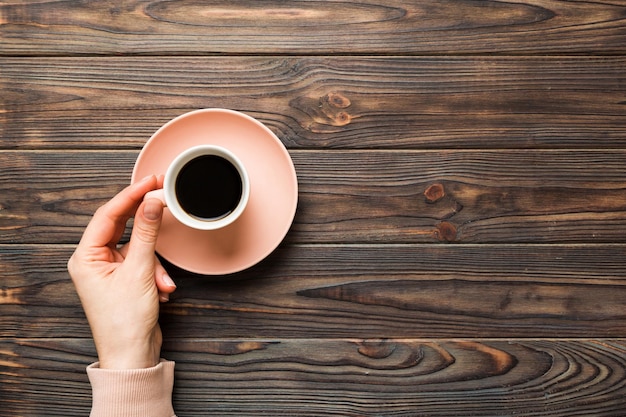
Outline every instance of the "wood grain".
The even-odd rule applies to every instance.
[[[624,23],[626,6],[620,1],[607,2],[593,1],[582,2],[531,0],[520,2],[488,1],[470,2],[459,0],[442,1],[430,0],[415,2],[406,0],[349,2],[343,1],[282,2],[277,0],[260,3],[244,1],[229,1],[197,2],[128,1],[121,5],[106,3],[96,4],[67,0],[52,2],[30,1],[4,3],[0,8],[0,52],[11,55],[142,54],[170,55],[175,54],[335,54],[453,54],[486,53],[564,54],[573,53],[624,53],[626,42]]]
[[[626,61],[624,57],[374,57],[196,57],[0,58],[0,73],[5,82],[0,108],[0,147],[7,149],[77,148],[138,149],[166,121],[188,111],[206,107],[223,107],[244,111],[268,125],[290,149],[367,148],[395,149],[502,148],[623,148],[626,144],[626,126],[625,109]]]
[[[140,148],[158,127],[174,117],[197,108],[222,107],[243,111],[267,124],[288,148],[298,171],[300,198],[296,219],[284,243],[262,263],[231,276],[202,277],[163,262],[179,287],[160,313],[165,339],[163,355],[177,362],[174,404],[179,416],[468,416],[623,417],[626,406],[626,100],[626,5],[625,1],[501,0],[276,1],[153,1],[98,2],[26,0],[0,3],[0,414],[15,416],[83,416],[89,413],[91,394],[84,367],[96,358],[89,328],[65,265],[92,212],[126,184]]]
[[[626,242],[626,172],[626,152],[622,150],[536,151],[482,151],[292,151],[300,188],[297,214],[287,241],[302,243],[503,243],[597,243]],[[128,182],[138,152],[60,152],[16,151],[0,153],[0,243],[73,243],[78,241],[86,224],[95,210]],[[445,195],[435,201],[428,195],[436,185]]]
[[[516,340],[330,339],[312,340],[290,339],[197,339],[166,341],[164,354],[177,362],[174,402],[178,417],[205,415],[259,415],[271,410],[272,415],[412,416],[417,415],[450,416],[479,416],[527,414],[566,416],[581,414],[616,416],[623,411],[626,388],[626,345],[623,339],[574,341],[560,340]],[[18,339],[0,341],[0,393],[6,399],[3,411],[11,415],[44,415],[48,416],[87,415],[90,405],[90,392],[83,369],[93,359],[94,351],[90,339]]]
[[[262,337],[316,338],[335,337],[387,338],[460,337],[621,337],[626,330],[626,245],[284,245],[259,265],[237,274],[223,277],[200,277],[165,264],[179,287],[162,310],[161,323],[165,336],[179,339]],[[90,337],[89,329],[65,266],[74,246],[2,245],[0,249],[0,280],[3,286],[0,295],[0,333],[5,337],[49,337],[53,338]]]

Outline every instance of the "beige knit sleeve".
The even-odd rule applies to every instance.
[[[100,369],[97,362],[87,367],[87,372],[92,388],[92,406],[91,417],[175,417],[172,405],[172,392],[174,376],[174,362],[162,360],[159,364],[151,368],[131,370],[120,370]]]

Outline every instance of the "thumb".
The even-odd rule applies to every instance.
[[[141,204],[136,213],[128,249],[126,260],[137,266],[148,263],[152,266],[154,265],[154,255],[158,234],[161,224],[163,209],[163,204],[160,200],[153,198],[149,198]]]

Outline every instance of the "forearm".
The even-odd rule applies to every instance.
[[[175,416],[171,402],[174,373],[174,362],[168,361],[162,361],[157,365],[151,368],[127,370],[120,370],[100,369],[98,363],[94,363],[87,368],[87,372],[93,391],[93,401],[91,417],[141,417],[145,416],[158,417],[171,417]]]

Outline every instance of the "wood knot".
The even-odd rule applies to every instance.
[[[373,359],[383,359],[388,357],[392,355],[396,348],[396,344],[387,342],[384,340],[372,341],[368,341],[364,340],[359,344],[358,351],[360,354]]]
[[[351,101],[339,92],[331,92],[322,98],[321,97],[322,108],[326,116],[330,119],[333,126],[345,126],[351,122],[352,117],[347,111],[338,111],[338,109],[345,109],[351,105]]]
[[[335,126],[343,126],[349,124],[351,121],[351,115],[345,112],[339,112],[334,116]]]
[[[445,196],[445,191],[443,185],[439,183],[430,185],[425,191],[424,194],[427,203],[431,204],[437,202]]]
[[[331,92],[326,95],[325,100],[329,104],[334,107],[343,109],[348,107],[351,105],[351,101],[345,96],[338,92]]]
[[[345,96],[338,92],[330,92],[322,96],[312,97],[297,97],[290,102],[290,105],[306,114],[310,118],[305,122],[301,122],[302,126],[314,132],[329,132],[324,126],[342,127],[351,123],[352,119],[355,115],[349,113],[346,109],[352,105],[351,101]]]
[[[453,242],[457,240],[457,230],[456,226],[449,222],[444,221],[439,223],[436,227],[435,235],[440,241]]]

